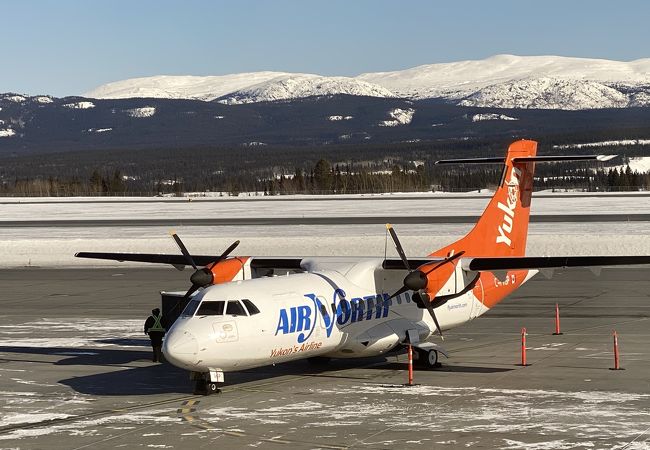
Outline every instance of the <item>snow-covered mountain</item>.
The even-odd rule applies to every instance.
[[[464,106],[511,108],[557,109],[570,110],[606,108],[620,108],[629,106],[630,99],[623,93],[602,83],[592,81],[549,78],[535,78],[531,79],[516,80],[488,86],[460,100],[459,105]]]
[[[296,74],[280,72],[254,72],[220,76],[159,76],[124,80],[103,85],[84,94],[84,97],[107,99],[128,98],[167,98],[211,101],[216,99],[225,104],[236,104],[295,99],[312,96],[346,94],[353,95],[390,98],[395,96],[392,92],[378,85],[347,77],[327,77],[310,74]]]
[[[162,76],[132,79],[106,84],[86,93],[84,97],[99,98],[122,98],[143,97],[196,99],[209,101],[217,99],[226,104],[249,103],[341,94],[378,97],[398,97],[414,99],[441,98],[453,104],[490,107],[561,109],[591,109],[650,105],[650,59],[642,59],[630,62],[551,56],[526,56],[498,55],[482,60],[425,65],[405,70],[392,72],[365,73],[355,77],[327,77],[309,74],[294,74],[282,72],[259,72],[207,77],[183,76]]]
[[[462,98],[488,86],[524,79],[551,78],[569,80],[582,80],[602,82],[606,84],[625,83],[633,85],[650,82],[650,58],[627,62],[598,59],[577,58],[554,56],[531,56],[497,55],[481,60],[425,65],[401,71],[371,73],[361,74],[356,78],[383,86],[400,96],[418,98],[442,97],[451,98]]]
[[[351,95],[389,98],[396,96],[387,89],[375,84],[346,77],[325,77],[316,75],[300,74],[298,75],[287,75],[279,76],[252,86],[247,87],[228,94],[218,100],[220,103],[231,104],[253,103],[267,101],[287,100],[312,96],[318,96],[344,94]]]

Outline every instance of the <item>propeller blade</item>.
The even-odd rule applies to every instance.
[[[198,270],[198,269],[193,259],[185,246],[179,236],[175,233],[171,233],[172,238],[174,239],[182,253],[185,257],[186,259],[194,269],[194,270]]]
[[[423,299],[423,302],[425,305],[435,324],[437,330],[442,340],[444,340],[444,337],[433,307],[432,308],[431,302],[427,299]]]
[[[386,227],[390,234],[395,246],[398,253],[406,269],[410,272],[411,270],[410,265],[405,254],[402,246],[391,224],[386,224]]]
[[[404,286],[401,288],[396,292],[387,299],[390,300],[391,300],[401,294],[410,290],[411,289],[406,286]]]
[[[186,293],[183,298],[183,302],[184,302],[196,291],[201,287],[193,284],[188,290]]]
[[[218,259],[211,264],[208,269],[211,270],[216,264],[224,259],[240,244],[240,243],[239,239],[232,244],[220,255]]]
[[[459,252],[446,258],[442,261],[437,264],[425,273],[425,275],[427,275],[437,269],[443,265],[448,263],[458,258],[463,255],[466,251],[461,251]]]
[[[471,290],[475,287],[480,278],[480,272],[476,274],[476,275],[471,282],[460,291],[454,294],[444,295],[435,297],[434,299],[437,306],[440,306],[450,300],[461,296],[465,294]]]

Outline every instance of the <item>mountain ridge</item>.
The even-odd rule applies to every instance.
[[[401,71],[364,73],[354,77],[329,77],[313,74],[265,71],[206,77],[188,76],[159,76],[129,79],[101,85],[83,95],[92,98],[172,98],[211,101],[215,100],[225,104],[252,103],[282,100],[292,100],[314,96],[344,94],[390,98],[423,99],[439,98],[451,104],[528,109],[534,108],[576,110],[650,105],[650,58],[634,60],[630,62],[557,56],[530,56],[496,55],[485,59],[423,65]],[[551,92],[553,86],[536,80],[556,79],[557,92]],[[520,95],[523,88],[529,89],[529,95]],[[580,91],[580,95],[566,95],[574,90]],[[552,101],[543,101],[548,96],[556,98]]]

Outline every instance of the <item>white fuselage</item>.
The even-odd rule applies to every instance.
[[[401,287],[406,271],[382,269],[378,260],[362,260],[358,264],[341,271],[329,270],[239,281],[208,287],[193,298],[194,306],[187,309],[170,329],[165,339],[163,351],[167,359],[175,365],[196,372],[215,370],[227,372],[317,356],[326,356],[350,358],[380,355],[404,342],[409,330],[416,331],[422,341],[430,337],[436,328],[426,309],[418,308],[407,292],[388,301],[389,296]],[[488,310],[470,291],[435,309],[442,329],[449,329],[467,322]],[[228,314],[224,309],[222,314],[200,314],[204,302],[241,301],[245,299],[253,303],[259,312],[244,311],[238,314]],[[441,295],[460,291],[467,281],[467,276],[459,268],[440,291]]]

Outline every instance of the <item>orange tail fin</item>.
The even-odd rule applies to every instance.
[[[505,167],[500,184],[487,207],[473,229],[464,237],[452,244],[430,254],[429,256],[446,256],[463,250],[466,257],[495,256],[524,256],[526,248],[534,170],[535,162],[514,162],[512,158],[531,157],[536,156],[537,148],[537,142],[528,140],[521,140],[510,145],[505,160]]]

